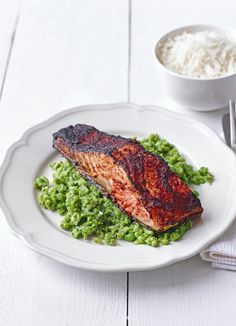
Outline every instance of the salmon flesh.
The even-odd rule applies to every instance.
[[[79,172],[102,191],[102,193],[109,197],[115,204],[119,208],[131,218],[137,220],[142,224],[156,231],[161,232],[186,221],[200,216],[203,211],[200,201],[192,192],[190,188],[174,173],[170,169],[168,165],[161,157],[146,150],[138,141],[108,134],[98,130],[94,127],[82,124],[78,124],[64,128],[53,134],[53,147],[59,151],[64,157],[70,161]]]

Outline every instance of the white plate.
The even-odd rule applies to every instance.
[[[199,122],[170,112],[164,109],[149,106],[141,107],[129,104],[87,106],[67,110],[36,126],[27,131],[20,140],[9,148],[0,172],[0,202],[8,223],[12,231],[35,251],[69,265],[92,270],[109,271],[145,270],[161,267],[190,257],[198,253],[221,235],[233,221],[236,214],[236,158],[232,151],[226,147],[220,139],[211,129]],[[36,177],[47,172],[49,163],[59,157],[52,148],[52,133],[63,127],[77,123],[86,123],[113,134],[120,134],[126,136],[133,136],[144,137],[152,133],[157,133],[164,137],[177,146],[193,165],[198,168],[203,165],[209,167],[215,176],[215,182],[211,185],[205,184],[199,188],[200,196],[204,211],[202,222],[186,233],[183,239],[170,245],[154,248],[144,245],[134,245],[124,242],[115,247],[95,244],[89,241],[76,240],[58,227],[58,222],[61,218],[55,213],[51,213],[40,208],[36,201],[36,194],[32,187],[33,182]]]

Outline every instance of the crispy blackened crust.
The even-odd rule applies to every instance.
[[[183,182],[179,177],[172,172],[164,160],[158,156],[145,150],[136,140],[127,139],[119,136],[115,136],[104,133],[91,126],[79,124],[60,130],[53,135],[53,146],[64,156],[71,161],[74,166],[85,176],[97,186],[104,194],[108,195],[119,208],[132,218],[138,218],[126,209],[125,205],[118,204],[113,192],[108,193],[106,189],[96,182],[93,176],[89,175],[81,165],[78,159],[80,155],[84,155],[96,153],[101,155],[123,169],[136,194],[140,197],[140,206],[144,207],[152,221],[152,228],[161,231],[184,221],[200,216],[203,210],[199,200]],[[146,225],[146,222],[139,218],[140,222]],[[116,175],[112,176],[115,181]]]

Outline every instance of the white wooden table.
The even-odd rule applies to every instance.
[[[163,96],[158,83],[152,56],[153,47],[157,37],[168,30],[181,25],[196,23],[226,24],[236,28],[235,0],[197,0],[164,1],[152,0],[11,0],[0,0],[0,162],[9,145],[20,137],[27,128],[43,120],[64,109],[84,104],[124,102],[129,101],[141,104],[160,104],[194,117],[211,125],[217,132],[221,132],[221,118],[224,110],[208,113],[193,113],[175,108]],[[236,275],[232,272],[220,270],[213,270],[209,264],[202,261],[198,256],[183,262],[158,270],[147,272],[117,273],[112,274],[91,272],[74,269],[50,260],[31,251],[8,231],[2,212],[0,212],[0,326],[7,326],[95,325],[102,326],[121,325],[138,326],[174,326],[205,326],[236,325],[235,293],[236,285]]]

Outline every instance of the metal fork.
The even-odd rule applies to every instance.
[[[230,141],[231,147],[235,152],[236,150],[236,101],[230,100],[229,103],[229,107],[230,125]]]

